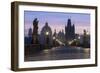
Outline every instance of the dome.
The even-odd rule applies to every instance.
[[[52,32],[52,31],[50,27],[50,25],[49,27],[47,21],[45,25],[42,29],[41,32],[41,34],[45,34],[47,32],[51,33],[50,34],[51,36]]]
[[[50,47],[52,44],[52,31],[50,27],[47,22],[46,22],[44,27],[42,28],[40,36],[40,44],[44,45],[47,44],[47,40],[48,38],[48,43]]]

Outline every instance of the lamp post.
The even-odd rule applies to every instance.
[[[79,35],[78,37],[79,41],[81,37]]]
[[[53,46],[56,46],[56,39],[54,35],[53,40]]]
[[[49,44],[49,32],[47,30],[45,34],[46,34],[46,48],[48,48]]]

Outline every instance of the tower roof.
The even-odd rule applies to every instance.
[[[71,27],[71,19],[68,19],[67,23],[67,27]]]
[[[41,34],[47,31],[50,31],[48,32],[52,33],[52,31],[50,27],[47,22],[46,22],[44,27],[42,28],[41,33]]]

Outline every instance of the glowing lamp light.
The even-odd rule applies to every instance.
[[[82,38],[80,37],[79,35],[78,39]]]
[[[49,35],[49,32],[46,32],[46,35]]]
[[[70,41],[67,43],[70,45],[73,43]]]
[[[55,37],[52,38],[55,39]]]
[[[89,32],[87,32],[87,35],[89,35]]]

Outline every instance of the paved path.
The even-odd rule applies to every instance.
[[[55,47],[51,49],[46,49],[36,54],[35,54],[25,57],[25,61],[36,61],[49,60],[57,60],[70,59],[83,59],[90,58],[90,49],[88,48],[72,47],[62,46],[58,47]]]

